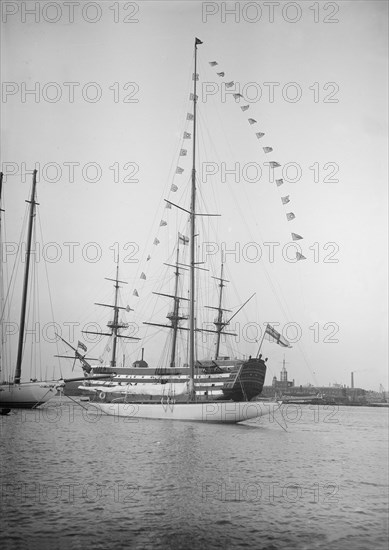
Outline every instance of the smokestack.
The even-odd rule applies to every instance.
[[[144,348],[142,348],[141,352],[142,351],[141,359],[143,362],[144,354]]]
[[[351,372],[351,388],[354,389],[354,372]]]

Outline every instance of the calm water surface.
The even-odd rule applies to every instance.
[[[118,549],[122,548],[201,549],[212,548],[377,550],[387,548],[388,534],[388,409],[358,407],[286,406],[272,418],[268,417],[240,425],[207,425],[192,423],[120,419],[94,415],[65,399],[35,411],[13,411],[10,416],[1,418],[1,508],[2,549]]]

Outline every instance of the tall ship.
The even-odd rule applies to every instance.
[[[218,304],[201,306],[198,299],[198,286],[199,272],[205,269],[200,261],[198,248],[199,228],[198,220],[220,215],[201,211],[207,206],[198,202],[198,193],[201,189],[197,175],[197,56],[198,46],[203,43],[196,37],[194,47],[193,89],[190,98],[193,103],[193,113],[187,113],[187,120],[193,122],[192,132],[184,132],[184,139],[192,139],[192,163],[189,196],[189,204],[182,205],[166,199],[166,207],[185,217],[188,224],[188,236],[180,233],[174,246],[176,250],[175,262],[169,265],[174,271],[174,292],[155,292],[173,302],[167,314],[168,323],[154,322],[145,323],[170,331],[168,340],[170,351],[162,366],[149,366],[144,355],[130,367],[118,366],[117,345],[119,339],[134,338],[124,333],[128,325],[119,319],[123,309],[129,311],[128,307],[119,305],[119,288],[125,282],[119,280],[119,265],[113,280],[115,290],[113,304],[98,304],[110,308],[113,314],[108,326],[109,332],[97,334],[111,338],[111,348],[110,365],[91,365],[86,359],[87,348],[81,341],[76,348],[69,344],[74,352],[74,359],[79,359],[88,379],[77,388],[91,397],[89,406],[106,415],[141,418],[226,423],[235,423],[261,416],[278,407],[279,403],[251,401],[260,395],[265,380],[267,365],[260,352],[264,336],[285,347],[289,347],[288,342],[268,324],[254,357],[229,357],[220,355],[220,337],[235,336],[227,328],[233,316],[226,315],[231,312],[223,308],[223,291],[226,281],[222,267],[218,280],[219,288]],[[203,333],[212,333],[216,340],[215,353],[199,361],[198,338]],[[216,310],[213,328],[204,328],[200,320],[204,309]],[[181,363],[177,356],[177,339],[186,336],[186,361]],[[187,275],[189,286],[187,294],[178,286],[182,275]],[[161,357],[166,347],[152,339],[148,345],[160,349]],[[180,245],[188,250],[188,258],[185,262],[180,259]],[[181,149],[180,156],[187,156],[187,149]],[[105,381],[92,379],[107,376]]]
[[[107,279],[114,282],[114,304],[96,304],[112,309],[113,315],[107,325],[108,333],[84,331],[88,334],[94,334],[110,338],[108,347],[111,353],[109,365],[92,365],[86,357],[87,347],[83,342],[79,342],[77,349],[62,339],[74,352],[74,356],[60,355],[64,358],[79,360],[86,378],[82,385],[77,382],[68,382],[65,387],[65,394],[70,395],[79,394],[106,399],[114,399],[117,391],[125,391],[131,394],[133,399],[139,402],[145,400],[160,400],[162,396],[174,395],[176,399],[185,400],[191,372],[188,364],[179,365],[177,358],[177,334],[182,331],[189,332],[186,325],[187,317],[180,310],[180,301],[185,299],[178,295],[178,279],[181,274],[177,251],[177,262],[175,266],[175,284],[174,294],[162,294],[172,299],[173,307],[167,314],[168,324],[145,322],[145,324],[164,328],[172,332],[169,363],[165,368],[149,366],[144,357],[144,347],[142,351],[141,358],[128,367],[118,365],[118,341],[122,339],[137,340],[125,334],[128,324],[120,320],[120,313],[131,309],[118,304],[119,286],[127,283],[119,280],[119,266],[116,267],[116,279]],[[221,336],[236,336],[225,330],[232,318],[243,308],[245,304],[227,321],[223,316],[230,311],[222,308],[222,296],[225,282],[222,265],[220,277],[212,277],[219,282],[219,299],[218,306],[204,306],[217,311],[217,315],[214,321],[215,328],[205,330],[215,336],[215,352],[213,357],[195,361],[194,370],[194,390],[197,400],[204,401],[230,399],[234,401],[248,401],[260,395],[264,384],[266,373],[266,360],[259,352],[258,357],[239,358],[220,355]]]

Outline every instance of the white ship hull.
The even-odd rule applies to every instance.
[[[142,403],[104,403],[94,402],[89,405],[89,409],[95,408],[96,412],[100,411],[104,414],[111,416],[132,418],[137,419],[147,419],[170,420],[204,422],[209,423],[237,423],[267,415],[272,415],[276,409],[281,405],[277,402],[260,402],[225,402],[181,403],[150,403],[146,404]]]
[[[85,392],[100,394],[122,394],[131,398],[131,395],[136,396],[143,395],[147,396],[166,397],[187,395],[188,391],[188,380],[187,382],[174,384],[161,384],[141,383],[132,385],[130,384],[126,385],[112,384],[109,386],[103,385],[97,386],[79,386],[79,389]]]
[[[55,396],[60,385],[58,382],[25,382],[27,383],[13,384],[6,384],[0,385],[0,406],[8,408],[31,408],[36,407],[46,402],[54,396]]]

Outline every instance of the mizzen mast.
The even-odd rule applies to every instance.
[[[167,325],[162,323],[144,322],[144,324],[154,326],[171,329],[173,333],[170,360],[170,367],[174,368],[176,365],[177,337],[179,330],[189,330],[185,327],[180,327],[180,321],[188,318],[187,316],[180,314],[180,301],[182,300],[189,301],[189,299],[178,295],[178,287],[179,283],[180,269],[187,269],[179,265],[179,246],[178,244],[176,255],[176,263],[172,264],[164,263],[169,267],[174,267],[175,271],[174,273],[175,277],[174,294],[169,294],[158,292],[154,292],[152,293],[161,296],[168,297],[173,299],[173,310],[168,312],[167,317],[171,324]]]

